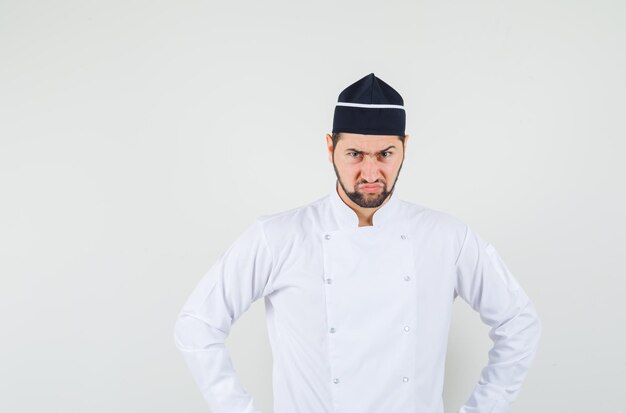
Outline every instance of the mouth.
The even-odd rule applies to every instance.
[[[376,184],[363,184],[365,185],[360,185],[360,188],[366,192],[375,192],[379,191],[382,187],[382,185]]]

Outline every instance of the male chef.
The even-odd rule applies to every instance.
[[[494,248],[465,223],[452,215],[397,198],[394,191],[405,154],[406,145],[404,100],[398,92],[371,72],[340,92],[334,111],[332,135],[326,134],[328,153],[338,179],[327,195],[301,207],[256,218],[224,252],[200,280],[181,310],[175,325],[175,345],[180,350],[206,402],[213,413],[260,413],[251,396],[242,386],[224,344],[232,325],[257,299],[264,297],[269,338],[273,356],[274,413],[443,413],[444,364],[453,302],[459,296],[478,312],[482,321],[490,327],[489,335],[493,344],[477,384],[458,413],[505,413],[517,395],[537,350],[542,325],[531,301]]]

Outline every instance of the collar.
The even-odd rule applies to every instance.
[[[330,199],[333,213],[337,222],[339,229],[347,229],[368,228],[366,227],[359,227],[359,220],[355,211],[344,202],[338,193],[337,188],[339,184],[338,181],[335,181],[335,186],[330,195]],[[387,201],[375,211],[372,217],[372,223],[374,227],[381,227],[389,225],[397,215],[398,207],[400,201],[396,193],[398,188],[394,188]]]

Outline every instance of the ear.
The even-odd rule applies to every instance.
[[[326,136],[326,141],[328,153],[329,160],[332,164],[332,158],[333,148],[332,137],[331,135],[327,133]]]

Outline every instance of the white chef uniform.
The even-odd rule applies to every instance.
[[[491,244],[484,241],[464,223],[449,214],[399,199],[395,194],[373,214],[373,226],[359,227],[357,214],[342,201],[335,187],[330,194],[304,206],[259,218],[243,232],[206,273],[183,306],[175,326],[175,341],[213,413],[259,413],[251,395],[241,386],[224,343],[233,323],[258,299],[264,296],[268,331],[273,357],[274,413],[443,413],[444,366],[453,300],[460,295],[491,328],[489,335],[493,342],[488,361],[475,388],[459,413],[503,413],[516,397],[535,354],[542,326],[533,305]]]

